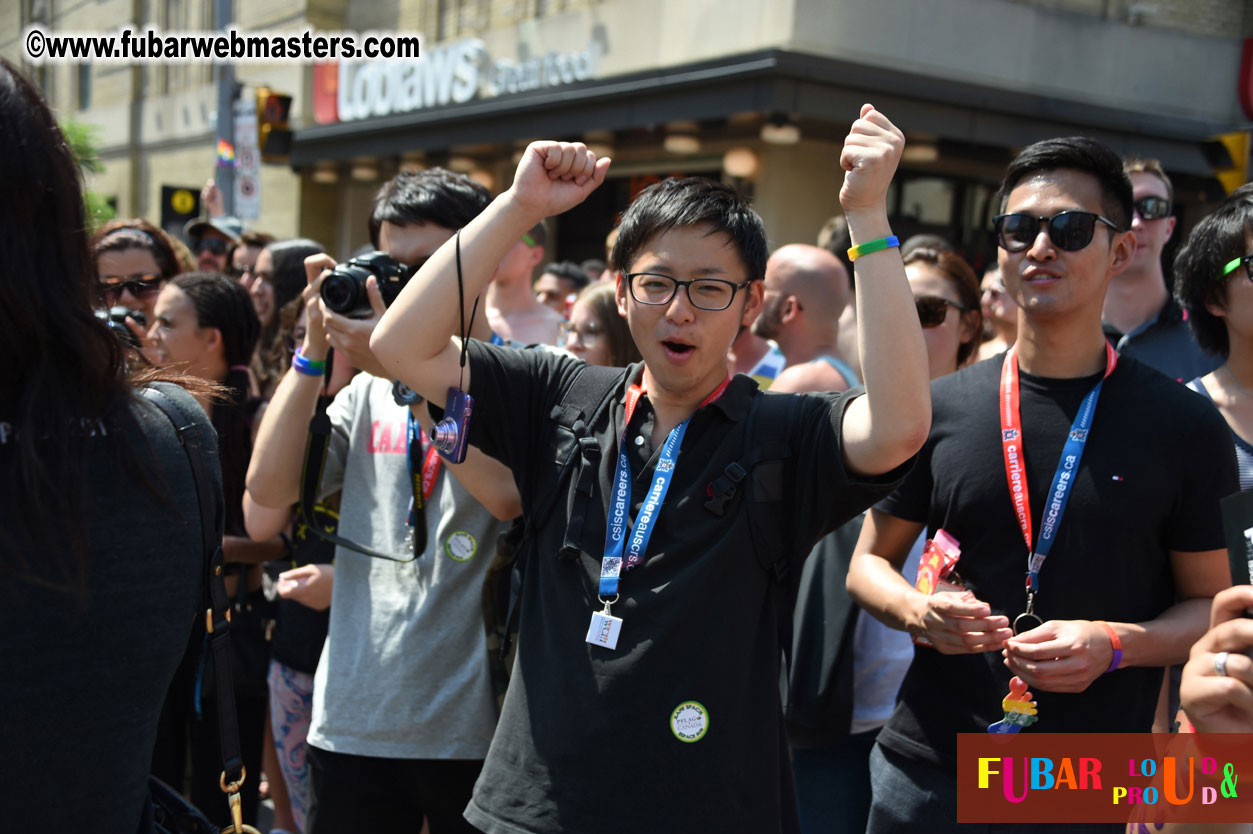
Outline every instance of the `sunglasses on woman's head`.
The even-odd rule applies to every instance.
[[[1023,251],[1031,247],[1037,238],[1041,224],[1046,224],[1049,237],[1053,244],[1063,251],[1079,251],[1089,245],[1093,238],[1097,221],[1104,223],[1116,232],[1124,231],[1107,218],[1092,212],[1075,210],[1060,212],[1050,217],[1038,216],[1023,212],[998,215],[994,219],[994,227],[998,245],[1009,252]]]
[[[926,329],[938,327],[944,322],[947,316],[948,307],[952,307],[961,312],[966,312],[969,308],[957,302],[939,296],[916,296],[915,303],[921,326]]]
[[[99,288],[102,293],[111,303],[121,296],[123,291],[129,291],[133,297],[140,298],[149,296],[159,291],[163,280],[162,276],[151,274],[134,274],[128,275],[101,276],[99,280]]]

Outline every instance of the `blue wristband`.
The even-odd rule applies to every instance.
[[[292,359],[292,366],[297,372],[308,376],[317,377],[324,376],[326,365],[325,361],[309,360],[303,356],[300,349],[298,348]]]

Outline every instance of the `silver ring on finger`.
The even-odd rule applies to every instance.
[[[1214,655],[1213,662],[1213,667],[1217,675],[1226,677],[1227,673],[1226,666],[1229,655],[1228,651],[1223,651]]]

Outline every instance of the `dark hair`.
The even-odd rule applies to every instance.
[[[609,365],[616,367],[623,367],[643,359],[632,337],[625,319],[620,314],[617,307],[615,284],[608,282],[599,282],[585,288],[577,297],[575,303],[586,303],[604,330],[609,356]]]
[[[465,175],[439,168],[432,168],[419,172],[402,171],[382,186],[375,197],[373,210],[368,222],[370,241],[377,250],[379,243],[379,232],[384,221],[400,225],[427,223],[453,230],[464,227],[490,203],[491,196],[488,190]]]
[[[982,327],[981,295],[979,279],[971,266],[956,252],[946,249],[917,246],[904,256],[903,263],[907,266],[912,263],[922,263],[933,269],[952,284],[957,292],[959,302],[968,309],[961,313],[962,318],[973,317],[974,325],[972,338],[968,341],[960,343],[957,354],[957,367],[962,368],[977,348]]]
[[[1011,191],[1025,178],[1040,171],[1076,170],[1093,176],[1098,182],[1101,193],[1101,213],[1123,230],[1130,228],[1133,197],[1132,187],[1120,157],[1102,143],[1093,139],[1081,136],[1049,139],[1028,146],[1010,163],[998,193],[999,211],[1004,212]]]
[[[228,390],[226,402],[213,403],[209,414],[211,422],[217,432],[226,510],[226,529],[229,534],[244,535],[242,504],[245,478],[251,449],[251,410],[247,405],[251,385],[247,365],[256,346],[260,330],[260,323],[247,290],[239,283],[219,273],[196,272],[178,276],[171,283],[187,295],[196,313],[199,327],[214,327],[221,333],[224,356],[228,369],[224,384]]]
[[[1253,184],[1245,184],[1236,189],[1219,208],[1199,221],[1178,253],[1174,263],[1174,295],[1186,313],[1189,326],[1201,348],[1211,354],[1227,357],[1230,347],[1226,325],[1221,318],[1209,312],[1206,305],[1212,303],[1226,308],[1228,280],[1222,274],[1223,267],[1232,260],[1248,253],[1250,240],[1253,236]],[[1244,279],[1245,271],[1241,268],[1232,274]]]
[[[668,178],[643,190],[624,212],[610,260],[613,269],[627,272],[643,245],[653,237],[677,227],[690,227],[705,224],[712,226],[711,234],[721,232],[730,238],[747,271],[746,279],[751,280],[763,279],[768,254],[766,234],[762,221],[740,193],[725,184],[701,177]]]
[[[15,578],[57,585],[85,581],[87,544],[84,516],[89,434],[69,427],[104,418],[126,390],[121,344],[93,315],[97,280],[89,248],[80,172],[66,139],[39,93],[7,60],[0,60],[0,239],[0,400],[0,426],[5,436],[0,444],[0,494],[23,503],[5,508],[5,545],[0,548],[0,583]],[[67,537],[71,562],[61,556]]]
[[[98,261],[101,255],[108,252],[116,252],[139,249],[149,252],[156,263],[162,277],[168,280],[181,271],[174,248],[169,238],[162,230],[145,220],[137,219],[115,219],[103,225],[92,238],[90,244],[93,263]]]
[[[228,249],[226,262],[228,266],[233,265],[233,256],[238,249],[250,247],[260,249],[274,243],[276,238],[268,233],[251,231],[246,231],[241,234],[237,243],[232,243]]]
[[[271,282],[275,298],[270,322],[262,325],[251,367],[263,398],[268,398],[291,359],[285,355],[284,338],[286,334],[280,313],[289,304],[300,297],[308,282],[303,260],[307,257],[326,252],[325,248],[313,240],[299,238],[274,242],[264,248],[270,252],[273,265]]]
[[[546,273],[571,282],[575,291],[581,290],[589,284],[589,278],[587,272],[579,265],[569,261],[554,261],[543,267],[541,271],[541,275]]]

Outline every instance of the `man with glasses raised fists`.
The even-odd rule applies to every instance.
[[[1030,145],[1011,163],[1000,190],[1001,214],[994,219],[1001,277],[1019,309],[1017,343],[1002,357],[982,362],[934,381],[932,433],[901,488],[869,512],[846,580],[853,597],[873,616],[932,644],[917,647],[894,713],[870,757],[874,798],[867,832],[914,831],[924,818],[930,831],[956,830],[955,772],[957,732],[1149,732],[1165,666],[1186,659],[1189,647],[1205,630],[1211,596],[1230,584],[1218,500],[1236,489],[1234,459],[1222,419],[1209,404],[1132,358],[1118,357],[1104,337],[1100,319],[1107,285],[1134,257],[1132,190],[1119,158],[1097,141],[1070,137]],[[897,572],[915,538],[925,529],[934,537],[940,527],[961,546],[952,593],[922,593]],[[1003,707],[1014,675],[1028,685],[1035,701],[1034,725],[1023,729]]]
[[[1171,297],[1163,274],[1162,253],[1177,223],[1173,213],[1173,185],[1156,159],[1127,158],[1123,165],[1132,183],[1134,212],[1129,227],[1135,234],[1136,248],[1127,266],[1111,280],[1104,303],[1103,321],[1106,334],[1122,356],[1131,356],[1173,379],[1185,382],[1207,373],[1219,365],[1221,360],[1203,353],[1190,331],[1180,307]]]
[[[475,399],[468,441],[509,466],[519,487],[533,543],[524,553],[515,668],[496,735],[466,815],[475,826],[493,834],[594,830],[604,832],[795,831],[795,808],[778,692],[781,616],[790,620],[789,588],[814,542],[892,488],[925,435],[929,412],[925,348],[895,239],[888,225],[884,200],[905,140],[883,114],[864,104],[838,160],[846,173],[840,196],[859,255],[857,275],[866,389],[840,394],[761,394],[748,376],[728,377],[726,355],[734,337],[760,313],[767,248],[763,222],[732,188],[702,178],[668,179],[645,189],[625,211],[612,256],[618,306],[645,361],[603,378],[569,357],[468,341],[465,355],[452,330],[420,326],[421,322],[454,322],[462,293],[467,304],[484,289],[500,259],[535,222],[574,207],[602,182],[610,164],[578,144],[535,142],[526,149],[511,187],[433,256],[385,314],[370,342],[375,355],[402,381],[439,403],[458,387]],[[578,465],[566,469],[553,447],[567,448],[573,432]],[[551,512],[541,515],[539,494],[557,489]],[[586,419],[560,423],[569,410]]]

